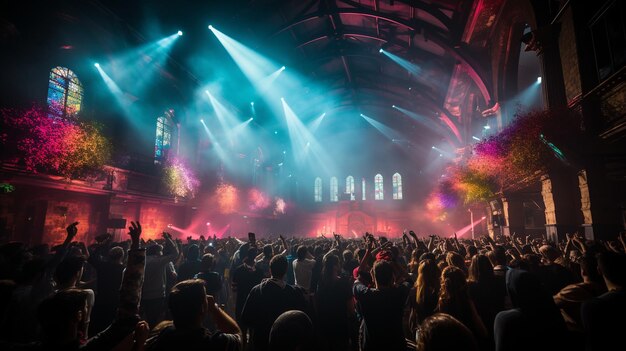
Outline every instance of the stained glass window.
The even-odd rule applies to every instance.
[[[56,67],[51,70],[49,78],[48,94],[47,101],[49,117],[56,117],[60,118],[69,117],[74,117],[80,112],[83,95],[83,90],[82,85],[73,71],[64,67]]]
[[[321,202],[322,200],[322,179],[318,177],[315,179],[314,188],[314,201],[317,202]]]
[[[174,111],[170,109],[170,110],[165,111],[165,113],[157,118],[156,128],[155,149],[155,164],[161,163],[167,159],[170,148],[171,148],[174,125],[173,116],[174,118]]]
[[[400,174],[396,172],[393,176],[392,180],[393,188],[393,199],[396,200],[400,200],[403,198],[402,191],[402,179]]]
[[[384,199],[383,176],[381,174],[377,174],[375,177],[375,200],[384,200]]]
[[[354,177],[350,176],[349,175],[346,179],[346,194],[350,194],[350,200],[353,201],[355,200],[355,194]]]
[[[330,182],[330,201],[333,202],[337,202],[338,200],[338,181],[336,177],[331,177]]]
[[[362,200],[365,201],[366,199],[366,182],[365,178],[362,178]]]

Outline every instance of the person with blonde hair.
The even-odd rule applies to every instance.
[[[449,266],[442,271],[441,280],[441,285],[437,310],[439,312],[450,314],[461,322],[472,331],[477,340],[484,340],[487,336],[487,331],[485,326],[479,316],[474,305],[469,296],[465,274],[460,268],[453,266]]]
[[[422,321],[431,315],[435,313],[437,306],[439,296],[440,284],[440,279],[441,273],[438,266],[433,260],[425,259],[419,263],[417,278],[413,288],[409,294],[410,320],[409,324],[412,332],[414,332]]]

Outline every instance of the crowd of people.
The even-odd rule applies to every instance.
[[[482,237],[476,240],[434,236],[418,237],[412,230],[399,238],[389,239],[365,233],[362,238],[324,237],[313,238],[283,237],[258,239],[252,234],[245,240],[226,238],[175,239],[165,232],[159,240],[143,240],[141,224],[133,221],[126,240],[114,241],[110,234],[97,235],[93,243],[74,242],[80,224],[72,223],[62,244],[51,248],[45,244],[29,247],[16,241],[0,245],[0,349],[5,350],[315,350],[551,350],[611,350],[624,348],[621,332],[626,330],[626,234],[619,234],[614,242],[589,241],[577,234],[568,234],[560,243],[548,242],[542,237],[518,236]]]

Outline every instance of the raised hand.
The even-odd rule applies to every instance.
[[[148,337],[150,328],[147,322],[142,320],[142,321],[138,322],[135,327],[135,345],[139,345],[140,349],[144,349],[142,347],[145,343]]]
[[[131,225],[129,228],[129,234],[131,238],[131,249],[138,249],[139,247],[140,238],[142,231],[141,225],[140,225],[139,221],[135,222],[131,221]]]

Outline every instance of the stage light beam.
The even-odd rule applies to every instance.
[[[209,28],[241,70],[248,79],[258,90],[264,88],[258,85],[263,83],[265,77],[269,76],[272,72],[276,70],[276,65],[271,61],[265,57],[234,39],[211,26]],[[277,69],[282,72],[281,68]]]
[[[256,84],[257,88],[261,94],[263,94],[267,92],[272,85],[278,78],[284,70],[284,65],[283,68],[281,68],[275,71],[269,75],[265,77],[259,82]]]
[[[206,124],[203,119],[200,119],[201,123],[209,139],[214,146],[217,157],[221,160],[223,164],[227,167],[230,165],[229,160],[226,156],[226,154],[221,146],[217,141],[217,140]]]
[[[119,104],[124,108],[128,106],[129,102],[124,93],[115,81],[103,70],[98,63],[94,64],[94,65],[98,71],[107,86],[116,99]]]
[[[420,67],[413,63],[401,57],[391,53],[381,48],[379,52],[386,56],[394,62],[406,70],[412,75],[418,77],[422,71]]]
[[[308,125],[308,128],[312,134],[315,134],[319,127],[326,114],[325,112],[318,117],[314,120]]]
[[[311,157],[310,161],[314,161],[316,164],[324,173],[329,174],[331,168],[334,168],[334,162],[329,158],[327,153],[320,143],[316,139],[306,126],[302,122],[287,103],[283,97],[281,99],[283,111],[287,124],[289,137],[291,144],[292,154],[297,164],[301,165]]]
[[[387,126],[382,123],[379,122],[374,119],[367,116],[361,113],[360,116],[366,120],[369,124],[386,137],[390,140],[396,139],[400,139],[400,136],[398,132]]]
[[[459,138],[456,133],[459,130],[456,130],[454,125],[451,121],[447,121],[443,118],[439,116],[439,121],[421,115],[396,105],[393,105],[392,107],[407,116],[424,126],[433,132],[441,135],[447,140],[450,145],[455,145],[451,137],[455,137]],[[449,128],[445,128],[444,125],[447,127]]]

